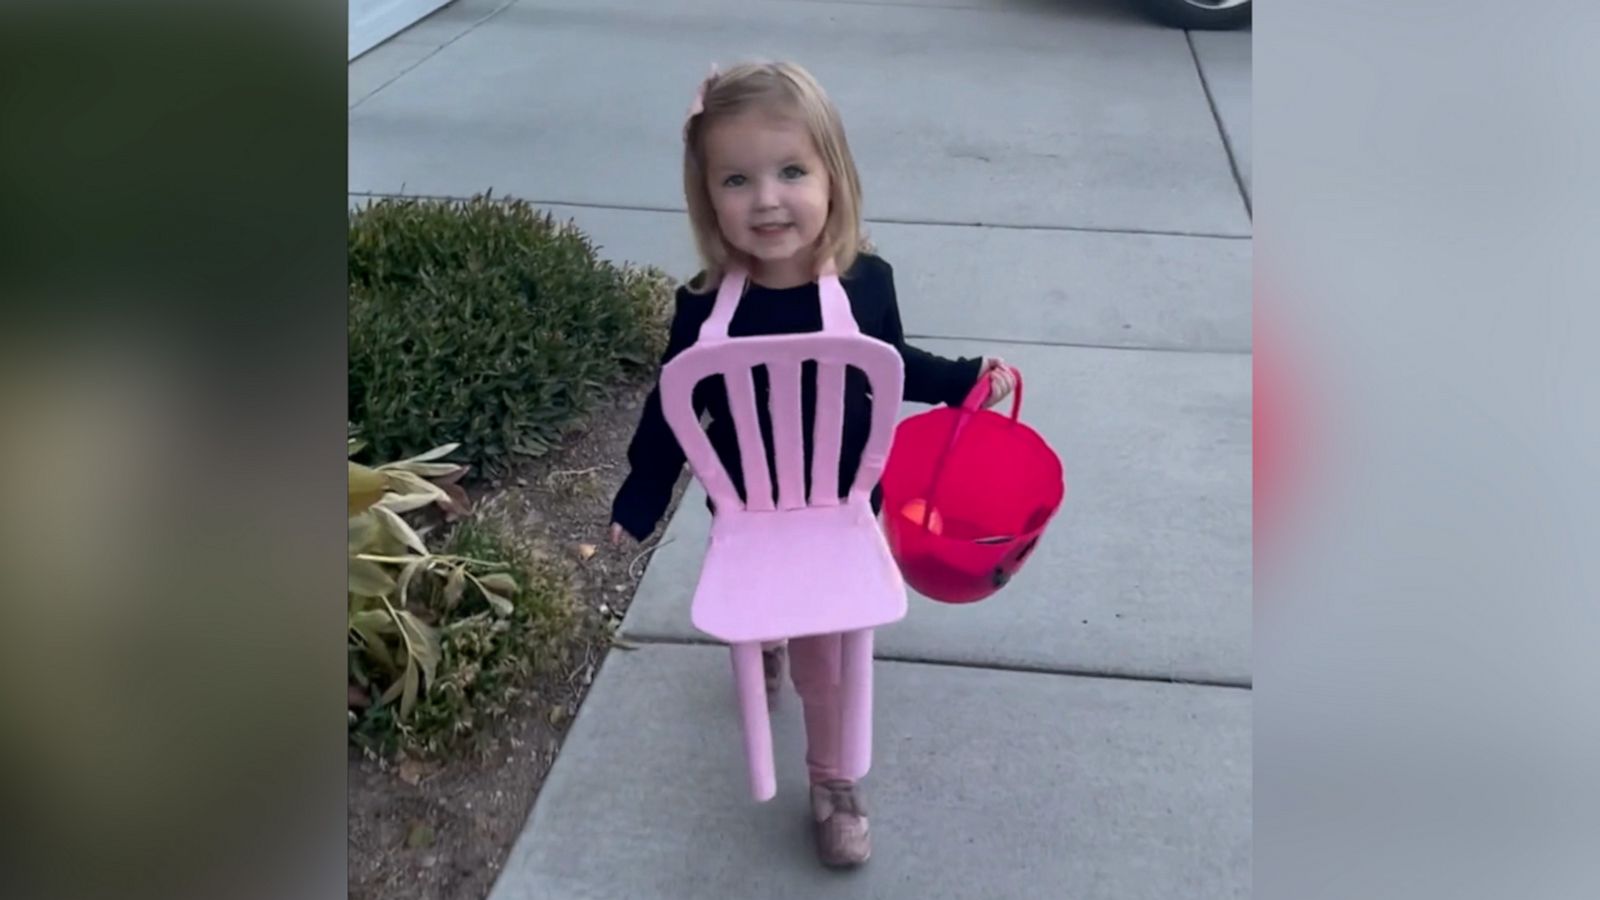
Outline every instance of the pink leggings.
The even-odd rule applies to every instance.
[[[807,737],[807,764],[812,784],[846,777],[841,770],[841,706],[840,699],[842,634],[830,634],[762,644],[766,651],[787,644],[792,681],[802,701]]]

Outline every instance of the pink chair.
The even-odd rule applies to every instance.
[[[869,501],[887,459],[903,394],[904,364],[894,347],[859,333],[843,288],[831,269],[818,280],[824,328],[816,333],[729,339],[727,331],[747,280],[741,272],[726,275],[697,342],[662,368],[661,385],[664,415],[683,448],[692,471],[714,501],[716,513],[690,617],[697,629],[730,645],[742,716],[752,793],[757,801],[770,800],[777,792],[761,655],[763,642],[842,632],[840,752],[843,768],[858,779],[870,769],[873,628],[903,619],[907,609],[906,589]],[[736,429],[747,501],[743,502],[701,426],[692,401],[693,390],[703,379],[723,376]],[[838,489],[847,366],[865,374],[874,398],[870,433],[854,483],[842,503]],[[801,366],[809,360],[818,363],[810,498],[805,493]],[[757,412],[753,371],[759,365],[767,368],[778,495],[775,499]]]

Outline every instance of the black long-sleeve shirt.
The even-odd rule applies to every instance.
[[[891,265],[876,255],[862,254],[841,281],[860,332],[898,348],[904,362],[904,399],[911,402],[959,405],[978,382],[982,358],[946,359],[905,344]],[[650,394],[628,451],[631,470],[613,502],[612,519],[640,541],[656,529],[687,459],[664,417],[659,387]],[[728,328],[730,337],[816,332],[822,327],[818,285],[814,282],[788,289],[769,289],[751,282]],[[739,493],[744,496],[737,436],[721,377],[704,380],[694,391],[695,409],[703,416],[709,412],[708,436]],[[851,368],[846,375],[846,402],[839,484],[842,497],[852,484],[870,428],[869,384],[861,373]],[[694,344],[715,303],[715,292],[700,295],[680,287],[663,365]],[[815,413],[816,366],[808,362],[802,373],[802,406],[809,491],[811,428]],[[765,371],[757,368],[754,379],[770,474],[774,470]]]

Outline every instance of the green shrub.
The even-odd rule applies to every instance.
[[[371,467],[349,462],[348,687],[352,739],[380,755],[402,750],[414,755],[435,755],[456,748],[462,739],[482,733],[540,674],[569,666],[572,648],[583,640],[583,622],[573,607],[567,574],[514,540],[500,519],[474,514],[456,483],[466,468],[443,460],[458,448],[451,443],[412,458]],[[460,520],[442,551],[433,551],[403,515],[441,506],[448,521]],[[351,438],[348,449],[352,458],[364,448],[363,441]]]
[[[412,602],[433,578],[442,581],[449,601],[446,612],[461,604],[470,592],[503,617],[511,614],[518,585],[500,561],[450,557],[430,552],[421,537],[400,514],[437,504],[456,516],[467,512],[455,483],[466,467],[438,461],[457,449],[452,443],[405,461],[370,467],[349,461],[348,595],[347,624],[349,686],[352,706],[375,709],[399,702],[398,720],[403,722],[436,680],[440,653],[437,615],[420,614]],[[349,440],[351,457],[363,449],[362,441]]]
[[[441,581],[428,582],[411,600],[420,617],[434,622],[439,656],[430,685],[405,717],[391,704],[368,710],[358,721],[353,736],[357,743],[385,756],[399,750],[416,757],[433,757],[467,748],[487,733],[488,725],[505,716],[515,702],[543,675],[561,672],[572,664],[574,649],[582,635],[583,622],[573,603],[569,579],[555,564],[537,560],[525,547],[519,546],[496,520],[474,518],[461,521],[440,555],[446,558],[469,559],[504,564],[515,583],[508,614],[501,614],[487,604],[484,595],[470,591],[453,602]]]
[[[443,639],[444,671],[429,702],[419,708],[416,727],[420,735],[449,735],[450,742],[482,734],[488,724],[503,717],[537,678],[567,671],[572,665],[585,627],[574,601],[569,577],[557,563],[537,560],[511,540],[502,526],[493,520],[476,520],[462,524],[453,537],[449,552],[510,562],[519,586],[511,616],[504,623],[480,613],[447,626]],[[440,749],[440,742],[435,738],[429,750]]]
[[[566,669],[583,634],[567,574],[516,542],[498,519],[463,519],[440,552],[415,552],[421,538],[383,510],[414,503],[417,494],[388,492],[385,505],[363,509],[350,519],[350,676],[352,741],[384,757],[399,751],[413,756],[439,756],[470,744],[542,675]],[[374,470],[351,463],[350,495],[355,506]],[[395,468],[378,468],[394,482]],[[370,527],[358,528],[358,521],[375,518]],[[365,550],[357,551],[358,532]]]
[[[517,456],[538,456],[549,450],[608,387],[660,356],[673,283],[656,269],[623,269],[599,258],[586,235],[523,202],[479,198],[468,201],[378,200],[352,212],[349,221],[349,414],[379,458],[401,458],[450,440],[461,442],[464,459],[479,471],[504,471]]]

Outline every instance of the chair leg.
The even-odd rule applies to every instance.
[[[840,737],[841,753],[840,768],[852,781],[864,777],[870,769],[872,740],[873,646],[873,630],[865,629],[843,635],[841,657],[841,720]]]
[[[760,803],[774,798],[776,791],[775,766],[760,643],[743,643],[732,646],[731,651],[737,691],[740,705],[750,783],[753,796]]]

